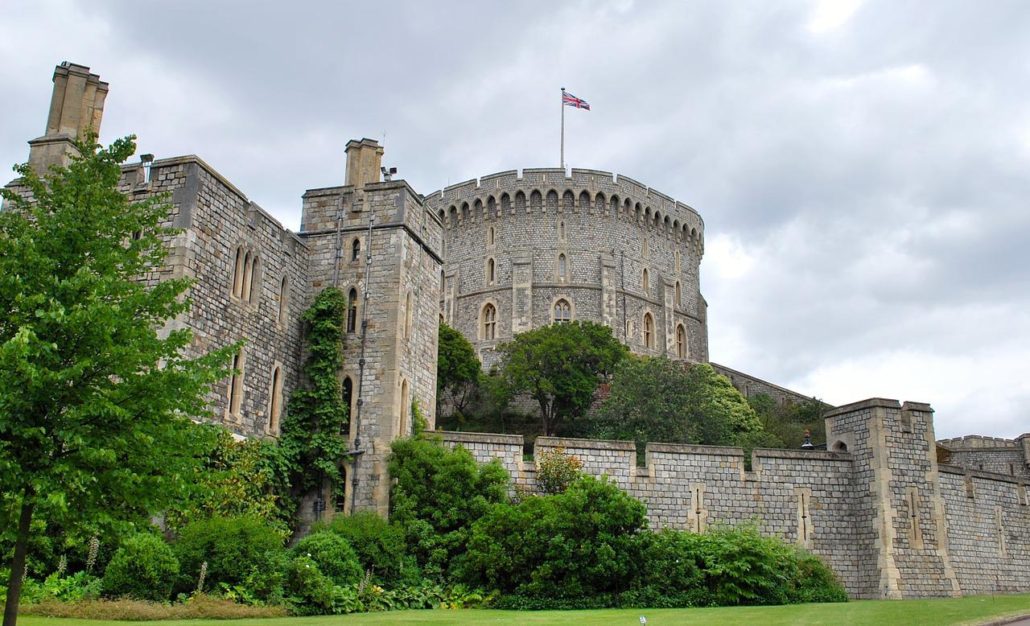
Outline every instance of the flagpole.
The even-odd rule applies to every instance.
[[[561,143],[560,164],[562,169],[565,170],[564,153],[564,112],[565,108],[564,99],[565,90],[563,86],[561,89],[562,93],[561,104]]]

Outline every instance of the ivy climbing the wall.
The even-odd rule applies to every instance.
[[[278,449],[279,473],[284,479],[284,487],[293,503],[294,512],[300,498],[325,484],[330,486],[335,496],[343,490],[343,472],[341,464],[347,451],[347,434],[349,422],[349,408],[343,400],[339,374],[343,364],[342,343],[347,301],[343,292],[335,288],[325,288],[303,316],[307,357],[304,365],[302,386],[292,393],[282,425]]]

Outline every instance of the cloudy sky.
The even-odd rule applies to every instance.
[[[939,437],[978,433],[1011,437],[1030,430],[1030,34],[1030,6],[1025,2],[766,1],[746,2],[327,2],[79,2],[3,0],[0,17],[0,164],[25,161],[28,141],[44,131],[54,65],[65,60],[87,65],[111,84],[101,139],[137,133],[141,152],[199,155],[290,228],[297,228],[303,190],[343,183],[345,142],[363,136],[385,141],[386,160],[421,193],[503,169],[558,165],[560,86],[590,101],[591,112],[568,109],[566,159],[570,166],[611,170],[634,178],[697,208],[707,223],[701,287],[709,303],[711,359],[837,404],[878,396],[933,403]]]

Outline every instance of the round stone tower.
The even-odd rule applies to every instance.
[[[530,169],[502,172],[455,185],[429,195],[425,203],[444,223],[444,260],[440,318],[463,333],[475,346],[485,368],[497,361],[496,345],[511,340],[514,335],[549,323],[580,320],[606,324],[633,352],[694,361],[708,361],[706,305],[699,288],[699,265],[703,252],[704,224],[697,210],[626,177],[594,170]]]

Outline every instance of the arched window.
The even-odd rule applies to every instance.
[[[482,336],[483,340],[492,340],[496,338],[496,333],[497,313],[496,308],[492,303],[488,303],[483,307],[481,316]]]
[[[244,267],[246,251],[241,245],[236,251],[232,289],[232,295],[238,298],[242,298],[243,279]]]
[[[351,262],[357,262],[360,257],[361,247],[361,243],[360,238],[356,238],[352,241],[351,248]]]
[[[227,409],[229,415],[239,421],[244,389],[243,384],[245,361],[245,356],[242,348],[233,356],[232,363],[232,371],[230,377],[228,389],[228,405]]]
[[[686,332],[684,326],[681,324],[677,325],[676,336],[676,341],[677,357],[680,359],[686,359],[687,355]]]
[[[342,400],[348,412],[348,418],[351,414],[353,395],[353,384],[352,380],[349,376],[344,378],[342,386]]]
[[[571,311],[571,305],[566,299],[560,299],[555,302],[553,312],[554,323],[570,323],[572,318]]]
[[[495,228],[492,226],[490,226],[487,231],[486,244],[489,246],[493,246],[495,243]]]
[[[561,220],[558,225],[558,236],[560,241],[566,241],[566,235],[565,222]]]
[[[645,295],[649,295],[650,291],[649,278],[649,274],[648,269],[644,268],[642,272],[642,288]]]
[[[682,306],[682,299],[681,284],[678,280],[675,284],[675,299],[674,306],[678,307]]]
[[[645,313],[643,320],[643,336],[644,346],[649,349],[654,347],[655,340],[654,323],[653,316],[649,313]]]
[[[242,245],[237,248],[235,261],[232,291],[232,295],[246,302],[254,301],[258,292],[257,277],[259,262],[257,254]]]
[[[277,320],[280,325],[286,322],[288,314],[289,292],[289,286],[288,277],[284,276],[281,281],[278,300],[278,309]]]
[[[565,254],[559,254],[558,261],[558,276],[560,280],[565,280],[568,274],[567,261]]]
[[[352,333],[356,332],[358,301],[358,294],[355,288],[351,288],[348,294],[348,304],[346,326],[346,332]]]
[[[486,280],[488,284],[494,284],[496,276],[495,271],[495,260],[492,258],[488,258],[486,264]]]
[[[268,433],[273,435],[278,434],[282,404],[282,388],[283,384],[281,367],[277,365],[273,368],[272,376],[271,389],[269,405],[269,414]]]

